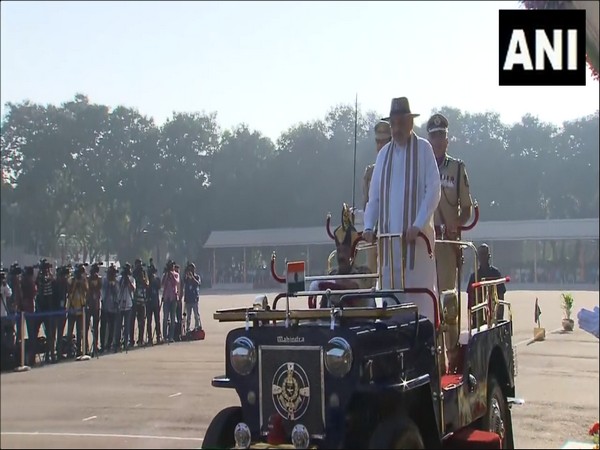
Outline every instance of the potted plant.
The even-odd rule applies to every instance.
[[[574,327],[574,320],[571,319],[571,315],[574,301],[572,294],[568,293],[564,293],[561,295],[562,299],[562,308],[565,312],[565,316],[562,321],[562,326],[565,331],[573,331]]]

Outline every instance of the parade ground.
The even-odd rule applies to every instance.
[[[177,343],[133,350],[127,353],[112,354],[88,361],[74,361],[40,367],[21,373],[5,373],[1,375],[1,448],[199,448],[210,420],[223,407],[239,404],[234,390],[211,388],[211,377],[224,373],[224,344],[227,330],[245,324],[217,323],[211,316],[216,309],[252,304],[255,293],[219,293],[212,290],[201,295],[201,310],[206,339],[202,341]],[[517,396],[525,400],[525,405],[513,407],[516,448],[561,448],[568,440],[588,442],[587,430],[599,418],[599,343],[595,337],[577,328],[571,333],[561,332],[560,290],[510,291],[506,295],[513,305],[514,335],[518,361]],[[593,309],[598,303],[598,291],[572,291],[574,298],[573,320],[581,308]],[[532,343],[534,323],[534,307],[536,296],[542,312],[541,323],[546,330],[546,341]]]

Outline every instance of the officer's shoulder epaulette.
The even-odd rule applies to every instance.
[[[464,163],[461,159],[447,155],[446,165],[454,164],[459,165],[464,165]]]

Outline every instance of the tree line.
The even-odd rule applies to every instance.
[[[224,130],[219,125],[216,113],[175,113],[160,127],[153,119],[130,107],[93,104],[85,95],[79,94],[59,106],[26,102],[6,104],[7,112],[1,123],[1,240],[38,254],[59,255],[66,243],[80,247],[84,259],[90,261],[112,253],[129,262],[138,255],[150,256],[160,241],[174,258],[202,258],[202,246],[212,230],[321,226],[328,211],[336,218],[343,202],[352,203],[355,117],[354,105],[336,105],[322,118],[292,125],[275,142],[244,124]],[[504,124],[495,112],[471,113],[447,106],[437,110],[450,119],[450,154],[465,161],[473,197],[480,203],[481,221],[599,217],[598,112],[555,126],[526,114],[518,124]],[[373,127],[380,116],[373,111],[357,112],[356,205],[362,205],[362,176],[366,166],[375,160]],[[425,130],[417,127],[416,132],[425,138]]]

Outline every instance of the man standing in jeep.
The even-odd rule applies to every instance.
[[[456,241],[461,239],[460,227],[464,226],[470,218],[472,213],[472,200],[470,194],[467,173],[463,162],[447,154],[448,142],[448,119],[440,113],[431,116],[427,123],[428,140],[432,146],[440,175],[441,187],[441,198],[434,215],[435,239]],[[458,315],[458,296],[454,293],[442,296],[445,291],[452,291],[458,288],[457,278],[462,262],[462,249],[457,245],[440,243],[435,245],[436,268],[438,283],[438,292],[443,303],[442,307],[446,329],[444,336],[449,363],[453,364],[457,355],[460,327]],[[442,352],[441,357],[442,366],[445,362]]]

